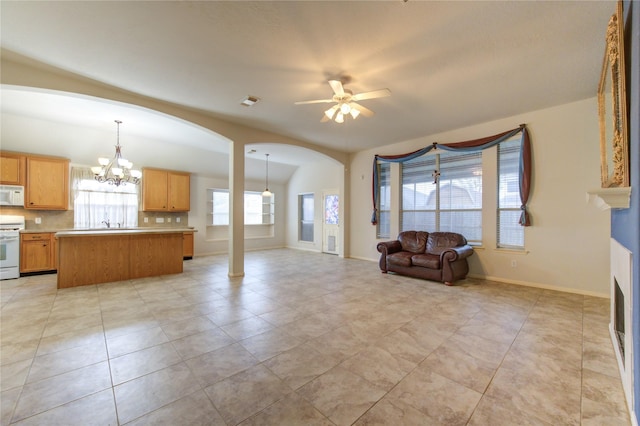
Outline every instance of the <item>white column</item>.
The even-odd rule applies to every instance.
[[[339,239],[342,243],[338,247],[339,251],[338,252],[339,257],[350,257],[350,234],[347,232],[350,228],[350,218],[348,214],[349,210],[351,181],[350,172],[346,164],[350,164],[350,159],[348,159],[345,165],[343,163],[343,173],[342,182],[340,182],[341,190],[339,191],[340,195],[339,204]],[[323,214],[323,221],[324,219],[324,212]]]
[[[234,141],[230,143],[229,164],[229,237],[228,245],[229,261],[228,277],[240,277],[244,276],[244,164],[245,160],[244,147],[244,143]]]

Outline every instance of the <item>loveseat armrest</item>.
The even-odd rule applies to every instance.
[[[381,242],[377,244],[377,249],[381,254],[379,261],[379,267],[383,273],[387,273],[387,262],[386,264],[387,255],[401,251],[402,247],[400,241],[395,240],[391,241]]]
[[[457,260],[464,259],[472,255],[474,252],[473,248],[469,244],[449,248],[441,252],[440,259],[443,264],[445,261],[452,262]]]
[[[474,251],[470,245],[466,244],[446,249],[446,250],[441,253],[442,275],[442,281],[447,285],[453,285],[454,281],[460,279],[464,279],[469,271],[468,263],[466,258],[472,255]]]
[[[400,241],[396,240],[392,241],[381,242],[377,244],[377,250],[384,255],[390,254],[401,251],[402,247]]]

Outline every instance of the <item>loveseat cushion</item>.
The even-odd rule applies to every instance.
[[[411,257],[413,253],[402,251],[403,252],[398,252],[391,254],[387,255],[387,265],[391,266],[395,266],[408,267],[412,266]]]
[[[419,231],[403,231],[398,235],[398,240],[401,244],[403,251],[413,253],[424,253],[427,241],[428,232]]]
[[[411,262],[413,266],[423,267],[431,269],[440,269],[441,267],[440,256],[432,254],[414,254],[411,258]]]
[[[426,252],[430,254],[434,254],[438,255],[447,249],[467,244],[466,238],[460,234],[451,232],[431,232],[428,236],[426,247]]]

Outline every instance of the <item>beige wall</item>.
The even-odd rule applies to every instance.
[[[533,226],[525,230],[527,254],[517,254],[495,250],[495,221],[484,220],[485,245],[471,260],[472,274],[493,279],[602,295],[608,294],[608,262],[609,214],[585,203],[585,192],[599,186],[598,134],[596,102],[595,98],[543,110],[530,112],[499,120],[348,155],[220,120],[141,97],[60,72],[7,61],[2,58],[2,83],[71,91],[139,105],[174,115],[212,130],[230,139],[244,143],[272,141],[311,148],[348,164],[346,170],[332,161],[322,160],[313,165],[302,166],[292,176],[287,186],[277,190],[286,194],[286,201],[280,205],[284,210],[284,245],[303,249],[297,239],[297,194],[303,192],[321,193],[324,189],[340,188],[343,196],[344,224],[345,256],[377,260],[375,229],[369,222],[371,213],[371,165],[374,154],[394,154],[408,152],[434,142],[452,142],[492,135],[526,122],[531,133],[533,148],[533,184],[530,204]],[[69,142],[69,133],[53,132],[57,140],[48,140],[47,147],[60,155]],[[23,150],[15,146],[5,146],[10,139],[17,143],[18,138],[8,137],[29,127],[17,124],[14,129],[3,127],[3,149]],[[163,146],[159,157],[188,159],[197,162],[206,156],[173,155],[173,146]],[[203,233],[196,236],[196,253],[217,252],[218,247],[201,241]],[[207,187],[206,178],[195,177],[191,188],[198,192]],[[196,207],[188,219],[200,221],[202,207]],[[126,149],[131,158],[142,158],[132,145]],[[309,249],[321,251],[321,237]],[[265,243],[276,247],[280,242],[276,239]],[[82,152],[78,149],[74,155],[68,155],[72,160]],[[490,193],[484,197],[486,207],[491,197]],[[512,259],[517,261],[517,268],[511,268]],[[159,154],[156,146],[152,153]],[[91,159],[96,155],[91,149]]]
[[[609,289],[609,227],[610,213],[601,211],[586,203],[586,191],[600,186],[597,101],[594,98],[543,110],[531,112],[499,120],[357,153],[351,160],[351,257],[378,260],[376,230],[369,222],[371,211],[371,168],[374,154],[399,154],[412,151],[437,141],[444,143],[479,138],[517,127],[521,123],[526,123],[531,134],[533,158],[532,190],[529,205],[533,226],[525,229],[526,254],[495,249],[495,216],[487,213],[483,222],[484,247],[477,250],[470,263],[472,275],[498,280],[606,296]],[[495,183],[485,185],[484,208],[489,210],[495,203]],[[486,164],[495,165],[495,157],[485,150]],[[513,259],[518,264],[515,268],[511,266]]]

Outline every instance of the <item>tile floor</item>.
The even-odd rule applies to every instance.
[[[1,282],[1,425],[352,425],[553,425],[630,424],[607,329],[609,305],[605,299],[470,279],[454,287],[378,272],[377,263],[286,249],[247,253],[244,279],[228,279],[226,256],[201,257],[185,262],[184,274],[56,291],[54,274]]]

